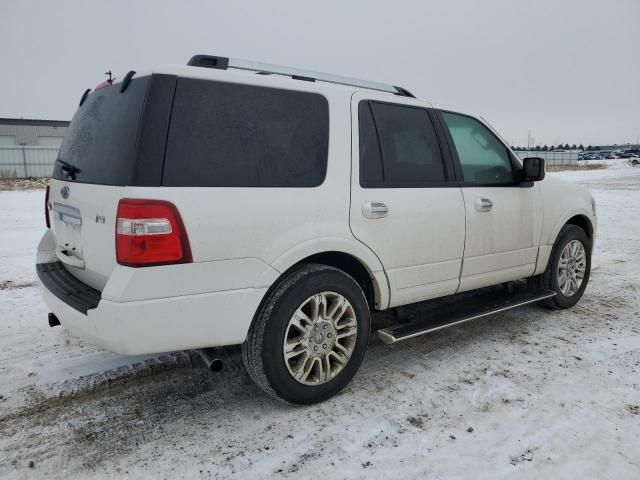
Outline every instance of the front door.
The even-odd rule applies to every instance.
[[[527,277],[534,274],[542,219],[539,212],[535,207],[538,202],[539,190],[536,184],[521,185],[517,183],[516,169],[520,166],[508,149],[488,127],[474,117],[443,111],[440,118],[449,133],[448,137],[453,155],[459,171],[466,214],[466,236],[462,272],[459,291],[463,291]]]
[[[387,96],[355,94],[352,102],[353,138],[350,225],[354,236],[369,247],[380,258],[389,281],[391,306],[415,302],[455,292],[458,288],[465,234],[464,205],[462,193],[455,179],[452,165],[441,149],[444,138],[438,138],[432,119],[434,114],[424,105],[414,99],[401,99],[391,104]]]

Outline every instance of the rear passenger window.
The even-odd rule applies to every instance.
[[[426,109],[375,102],[361,102],[359,106],[360,156],[360,184],[364,187],[413,187],[428,186],[434,183],[445,181],[444,165],[434,128]]]
[[[359,107],[359,144],[360,166],[360,182],[361,186],[371,186],[377,184],[382,183],[384,179],[384,172],[379,142],[369,102],[360,102]]]
[[[324,181],[327,164],[329,125],[328,102],[319,94],[236,84],[192,79],[178,79],[168,137],[163,178],[163,185],[172,186],[251,187],[316,187]]]

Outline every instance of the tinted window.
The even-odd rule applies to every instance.
[[[312,187],[320,185],[325,178],[328,150],[328,104],[325,98],[318,94],[252,86],[191,79],[178,79],[169,131],[162,184],[173,186],[253,187]]]
[[[374,102],[361,102],[359,109],[360,115],[360,163],[361,167],[360,180],[362,186],[369,187],[396,186],[415,187],[436,182],[445,182],[445,172],[436,133],[426,110],[418,108]],[[380,143],[376,143],[376,133]]]
[[[513,182],[513,170],[510,156],[506,147],[497,139],[493,133],[480,122],[472,117],[446,112],[441,112],[452,138],[461,164],[464,181],[485,184],[509,184]]]
[[[119,85],[109,86],[97,90],[91,93],[75,113],[59,152],[58,159],[79,168],[71,179],[67,176],[60,162],[56,162],[52,178],[85,183],[96,183],[108,185],[127,185],[131,183],[135,161],[137,136],[146,93],[150,77],[133,78],[124,93],[120,93]]]
[[[360,169],[360,185],[367,186],[383,183],[384,177],[382,160],[378,138],[369,102],[360,102],[359,107],[359,147]]]

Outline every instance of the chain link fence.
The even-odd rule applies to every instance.
[[[0,146],[0,178],[19,178],[50,177],[52,173],[54,164],[58,154],[59,148],[55,147],[23,146]]]
[[[578,152],[552,152],[538,151],[532,150],[534,151],[515,151],[519,158],[522,159],[529,157],[539,157],[544,159],[546,165],[577,165],[578,161]]]

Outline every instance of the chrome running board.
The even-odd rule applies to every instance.
[[[527,292],[505,295],[500,298],[492,298],[488,300],[482,298],[470,301],[464,300],[456,304],[450,305],[444,308],[435,308],[433,312],[427,313],[425,319],[415,322],[405,322],[381,329],[377,331],[379,338],[386,344],[391,344],[461,324],[491,315],[550,298],[556,295],[555,291],[546,290],[542,291]]]

